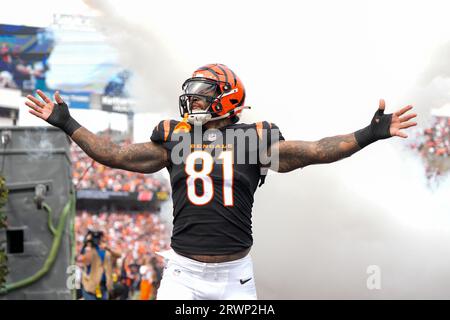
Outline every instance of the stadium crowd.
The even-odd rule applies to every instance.
[[[112,252],[117,253],[114,257],[112,275],[114,283],[114,289],[109,295],[109,299],[139,299],[143,300],[154,299],[161,278],[165,260],[155,252],[169,249],[170,233],[156,212],[126,212],[122,211],[110,212],[94,212],[90,210],[77,211],[75,222],[77,263],[81,270],[85,270],[84,252],[87,242],[87,234],[93,230],[103,232],[102,243]],[[71,151],[72,162],[73,182],[77,190],[90,189],[105,191],[122,191],[135,192],[150,191],[154,192],[169,191],[168,181],[153,175],[147,175],[109,168],[94,161],[85,154],[76,144],[72,144]],[[122,143],[130,143],[129,139]]]
[[[443,176],[450,168],[449,160],[450,152],[450,117],[441,117],[435,116],[433,118],[431,126],[427,128],[417,128],[411,135],[411,139],[408,140],[408,146],[412,149],[418,152],[423,160],[425,167],[426,176],[428,180],[438,182],[439,178]]]
[[[431,127],[423,129],[418,129],[415,134],[415,137],[410,144],[410,147],[419,151],[422,156],[433,155],[441,157],[449,157],[450,153],[450,117],[434,117],[433,125]]]
[[[152,175],[146,175],[139,173],[115,169],[110,168],[92,160],[78,145],[72,143],[71,153],[73,182],[77,189],[92,189],[104,191],[125,191],[130,192],[153,191],[164,191],[169,192],[168,184],[164,181],[156,178]],[[125,140],[123,144],[131,144],[130,140]]]
[[[85,237],[89,230],[101,230],[104,235],[104,240],[111,249],[120,254],[120,258],[116,259],[113,268],[114,293],[112,299],[137,299],[146,300],[154,298],[161,279],[164,262],[163,258],[154,253],[163,250],[168,250],[169,236],[168,231],[157,214],[151,213],[102,212],[98,214],[93,214],[86,211],[78,212],[75,220],[76,240],[76,252],[80,252],[85,242]],[[83,259],[77,259],[78,265],[83,268]]]

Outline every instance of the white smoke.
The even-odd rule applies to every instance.
[[[417,75],[416,83],[407,90],[404,96],[415,105],[415,111],[421,114],[418,121],[420,127],[428,127],[433,125],[430,110],[441,107],[450,101],[450,64],[448,59],[450,52],[450,42],[446,41],[436,46],[434,50],[430,50],[429,58]]]
[[[256,245],[254,249],[260,296],[264,298],[276,298],[295,299],[300,298],[343,299],[352,298],[385,299],[450,298],[450,289],[446,284],[450,279],[449,266],[450,214],[450,180],[448,175],[436,190],[427,187],[422,160],[413,152],[406,150],[404,144],[395,138],[374,144],[348,159],[331,165],[311,167],[285,175],[273,175],[255,199],[255,215]],[[368,64],[366,70],[371,70],[370,76],[364,76],[359,80],[387,95],[387,101],[402,102],[395,108],[391,102],[386,111],[390,112],[411,103],[419,115],[419,126],[429,126],[430,110],[449,102],[450,84],[448,62],[448,45],[437,45],[449,41],[445,37],[433,43],[427,43],[421,36],[425,29],[437,34],[440,29],[433,30],[433,24],[445,24],[433,14],[429,29],[422,24],[397,38],[398,29],[412,28],[405,20],[422,18],[427,11],[439,12],[436,7],[426,8],[416,5],[405,5],[408,19],[398,21],[397,11],[390,12],[380,9],[367,13],[368,23],[377,22],[385,31],[380,31],[375,23],[368,26],[368,37],[362,43],[384,48],[365,62],[377,66],[380,70],[373,70]],[[326,106],[322,109],[328,119],[336,120],[349,114],[358,115],[350,118],[353,125],[359,122],[360,111],[353,105],[345,104],[345,112],[340,113]],[[366,283],[369,276],[366,272],[369,265],[376,265],[381,268],[382,290],[368,290]],[[338,88],[353,87],[356,91],[363,86],[347,78]],[[336,134],[345,132],[339,125],[331,126]],[[427,63],[419,59],[426,56],[434,57]],[[395,44],[415,35],[415,40]],[[388,14],[395,22],[384,15],[377,16],[378,11]],[[417,52],[409,54],[408,47],[414,47]],[[379,81],[371,82],[369,77],[378,77]],[[269,198],[277,199],[277,202],[264,200]],[[329,89],[324,86],[320,88],[325,92]],[[367,98],[374,94],[366,91]],[[317,118],[322,119],[317,111]]]

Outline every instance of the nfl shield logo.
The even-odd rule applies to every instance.
[[[207,137],[207,140],[211,142],[216,140],[216,133],[209,133]]]

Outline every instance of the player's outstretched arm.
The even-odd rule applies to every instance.
[[[112,142],[108,138],[98,136],[81,126],[76,120],[71,117],[67,104],[63,101],[58,92],[55,93],[56,104],[41,91],[37,90],[38,94],[42,100],[28,94],[25,104],[30,108],[29,112],[34,115],[61,129],[93,159],[98,162],[110,167],[144,173],[153,173],[169,165],[167,153],[164,148],[151,142],[145,143],[132,144],[127,146],[121,146]]]
[[[417,116],[415,113],[408,113],[412,108],[412,106],[405,107],[392,114],[384,114],[385,102],[381,99],[377,110],[369,126],[350,134],[323,138],[318,141],[280,141],[271,148],[278,148],[279,158],[278,172],[287,172],[313,164],[330,163],[348,157],[373,142],[395,136],[406,138],[409,136],[401,130],[417,125],[417,123],[408,121]]]

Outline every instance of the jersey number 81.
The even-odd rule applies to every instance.
[[[214,190],[213,181],[210,175],[213,169],[214,161],[210,153],[203,151],[195,151],[187,156],[186,161],[185,171],[188,176],[186,180],[188,198],[193,204],[198,206],[205,205],[211,201],[214,196]],[[232,151],[222,151],[218,158],[222,160],[223,194],[223,200],[224,206],[233,206],[234,202],[233,195],[233,155]],[[202,180],[203,187],[203,194],[198,195],[195,186],[195,182],[198,179]],[[198,171],[195,170],[195,164],[198,158],[202,160],[202,168]]]

